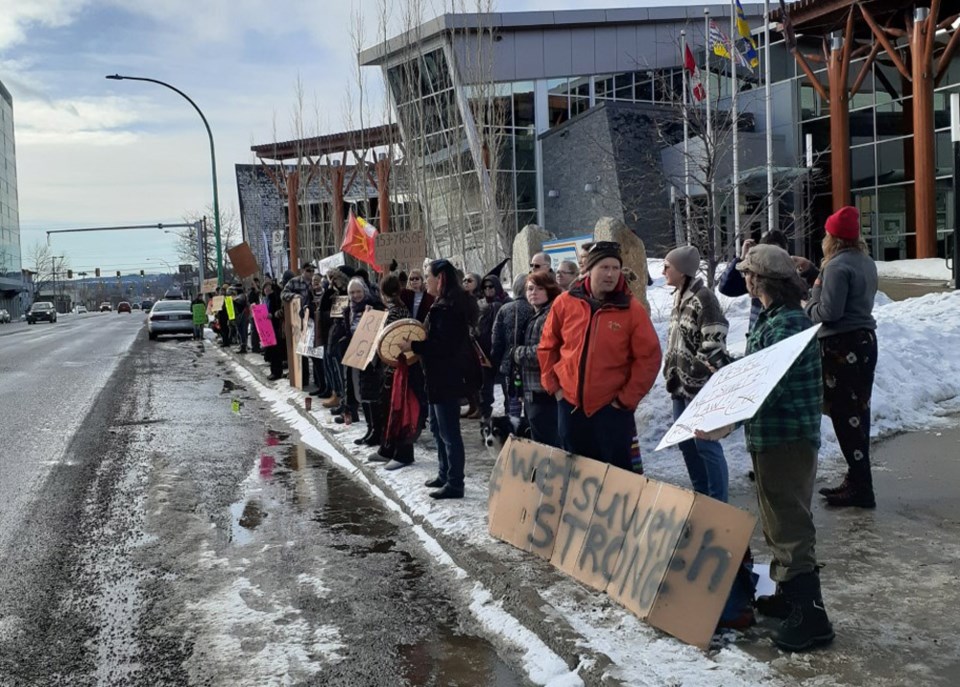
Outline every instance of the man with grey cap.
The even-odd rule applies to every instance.
[[[692,400],[708,381],[714,369],[727,360],[726,343],[728,325],[715,294],[697,277],[702,259],[697,247],[688,245],[672,249],[664,259],[663,272],[667,285],[675,289],[663,370],[666,388],[672,399],[674,420],[678,419]],[[694,490],[724,502],[728,502],[728,468],[722,446],[714,441],[691,439],[678,444]]]
[[[811,505],[820,441],[822,390],[820,355],[816,341],[811,341],[763,403],[754,417],[744,422],[746,442],[754,467],[761,522],[766,540],[774,554],[769,573],[778,586],[775,595],[757,598],[756,609],[763,615],[784,618],[773,640],[780,648],[791,651],[803,651],[832,641],[835,633],[824,609],[815,551],[816,532],[811,511]],[[762,309],[747,341],[747,356],[812,327],[812,323],[801,307],[801,299],[806,296],[807,287],[797,273],[795,262],[784,249],[772,245],[758,245],[736,266],[744,275],[750,295],[760,300]],[[710,433],[697,432],[697,438],[717,439],[732,431],[732,425]]]
[[[650,390],[660,369],[661,355],[659,340],[645,309],[631,294],[623,277],[620,247],[616,242],[601,241],[593,244],[585,256],[585,275],[554,300],[546,321],[537,353],[543,389],[558,399],[558,435],[565,450],[629,470],[633,469],[631,458],[635,429],[634,412],[639,402]]]

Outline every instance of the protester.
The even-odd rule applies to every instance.
[[[335,299],[340,296],[346,296],[349,278],[352,274],[352,268],[344,265],[328,271],[327,276],[331,287],[324,292],[320,309],[321,315],[321,340],[326,342],[323,361],[327,383],[331,391],[331,396],[323,400],[322,405],[336,415],[342,415],[346,408],[345,403],[346,398],[343,367],[341,362],[345,349],[342,343],[346,336],[341,310],[333,311]]]
[[[561,447],[558,432],[557,399],[545,390],[541,382],[541,371],[537,353],[545,323],[551,310],[552,303],[563,292],[556,281],[548,274],[541,272],[529,275],[526,281],[525,288],[526,300],[530,304],[533,314],[524,328],[522,344],[514,348],[511,357],[521,370],[525,413],[531,429],[531,438],[535,441],[552,446]]]
[[[860,218],[856,208],[847,205],[828,218],[822,246],[824,255],[820,276],[814,285],[805,310],[812,320],[822,324],[818,334],[820,344],[824,387],[824,407],[831,420],[848,468],[847,475],[838,487],[820,490],[830,506],[872,508],[876,505],[869,457],[871,416],[871,399],[878,352],[875,321],[872,312],[878,287],[877,269],[860,234]]]
[[[499,274],[490,273],[482,279],[481,286],[483,297],[479,299],[479,318],[477,328],[477,341],[481,350],[490,362],[490,366],[482,368],[482,385],[480,391],[480,416],[484,419],[489,419],[492,414],[495,384],[503,379],[499,372],[500,359],[493,356],[493,330],[497,315],[501,307],[510,300],[500,283]]]
[[[586,275],[586,264],[588,255],[590,250],[593,246],[595,242],[585,242],[580,246],[578,254],[579,276],[582,277]]]
[[[416,418],[416,433],[403,438],[385,436],[376,454],[370,456],[369,460],[376,462],[386,462],[385,470],[395,470],[414,463],[414,442],[422,424],[421,418]],[[397,275],[389,274],[380,281],[380,291],[388,313],[383,325],[387,326],[402,319],[410,318],[411,314],[402,299],[400,281]],[[382,367],[382,382],[380,396],[375,412],[381,413],[381,424],[385,429],[391,422],[398,423],[400,419],[391,417],[393,410],[391,406],[395,369],[385,363]],[[425,413],[426,407],[423,391],[423,374],[421,365],[415,364],[407,367],[408,386],[413,389],[421,405],[421,413]]]
[[[304,308],[305,315],[313,324],[313,339],[308,343],[311,348],[323,348],[324,341],[320,324],[321,304],[323,297],[323,280],[320,274],[314,274],[311,283],[311,296]],[[312,365],[314,388],[310,393],[310,395],[325,399],[330,397],[331,391],[327,382],[325,366],[321,358],[312,358]]]
[[[569,260],[564,260],[560,262],[556,271],[556,281],[561,290],[567,290],[573,283],[579,275],[580,270],[576,262]]]
[[[247,293],[247,297],[248,303],[251,308],[261,302],[260,291],[261,287],[259,278],[254,277],[251,287]],[[255,326],[250,327],[251,351],[253,354],[261,353],[261,347],[259,334]],[[252,309],[249,316],[252,318]]]
[[[204,328],[207,322],[206,305],[201,294],[198,293],[191,303],[193,330],[193,340],[202,340]]]
[[[635,433],[634,411],[640,400],[650,391],[660,367],[661,355],[659,340],[646,311],[628,290],[621,272],[622,260],[619,243],[603,241],[592,244],[584,262],[586,275],[555,300],[545,323],[538,353],[543,389],[558,399],[559,437],[565,450],[632,471],[631,448]]]
[[[502,306],[495,317],[492,335],[491,361],[499,361],[498,371],[505,383],[504,398],[506,414],[510,415],[509,404],[511,398],[516,403],[522,403],[522,389],[516,389],[516,383],[521,381],[521,374],[512,354],[515,347],[523,344],[526,327],[535,312],[526,297],[525,286],[528,276],[521,274],[514,281],[512,287],[513,299]]]
[[[821,363],[816,345],[811,342],[766,399],[754,417],[744,423],[747,446],[753,461],[761,522],[765,538],[773,554],[769,575],[778,584],[775,595],[759,597],[756,602],[758,613],[783,619],[774,638],[775,643],[784,650],[801,651],[832,642],[835,634],[824,608],[815,553],[816,531],[811,511],[812,494],[817,470],[817,455],[820,444],[820,410],[822,395]],[[737,268],[745,275],[750,295],[761,300],[762,309],[754,329],[747,338],[747,355],[769,347],[812,326],[800,305],[807,290],[789,254],[777,245],[759,245],[752,249]],[[729,426],[708,434],[697,432],[697,438],[719,439],[733,428]]]
[[[404,304],[410,313],[410,317],[417,319],[421,323],[425,321],[427,313],[435,300],[433,296],[426,292],[426,287],[422,270],[414,269],[409,274],[407,287],[401,291],[401,298]]]
[[[478,317],[477,302],[462,289],[455,267],[447,260],[437,260],[431,264],[426,274],[428,291],[437,294],[437,299],[428,314],[426,321],[427,338],[420,342],[408,342],[400,346],[403,351],[411,350],[420,356],[426,378],[426,386],[432,432],[437,442],[439,468],[438,477],[425,483],[427,487],[438,488],[429,495],[435,499],[462,498],[464,491],[464,450],[459,421],[459,400],[465,393],[465,380],[473,351],[469,330]]]
[[[335,417],[335,422],[339,424],[348,423],[358,416],[358,409],[362,410],[363,416],[367,426],[367,433],[354,443],[372,446],[379,444],[381,428],[377,423],[378,418],[373,415],[372,402],[379,400],[380,374],[378,363],[372,363],[364,371],[344,365],[346,395],[345,412]],[[343,332],[342,349],[346,350],[365,312],[370,309],[383,310],[383,304],[372,295],[365,281],[360,277],[355,276],[349,281],[347,293],[351,303],[342,312]]]
[[[695,246],[681,246],[670,251],[664,259],[663,270],[667,285],[675,288],[674,305],[671,316],[663,370],[666,388],[672,399],[674,421],[681,416],[690,402],[708,381],[714,369],[727,360],[726,343],[728,323],[713,292],[697,276],[700,266],[700,253]],[[724,502],[728,502],[728,467],[720,442],[696,439],[690,439],[679,444],[694,491]]]
[[[276,285],[269,281],[264,283],[263,293],[268,309],[271,324],[273,328],[277,344],[265,348],[267,360],[270,364],[270,375],[268,379],[272,381],[280,379],[283,375],[283,362],[285,358],[286,350],[283,332],[283,303]]]
[[[249,303],[245,292],[242,283],[238,282],[234,285],[234,292],[233,301],[234,305],[236,329],[239,345],[239,353],[244,354],[248,351],[247,344],[249,336],[249,326],[250,316]]]
[[[482,297],[483,293],[480,287],[481,279],[479,274],[475,273],[467,273],[463,279],[463,291],[477,299]]]
[[[301,309],[307,306],[312,295],[312,279],[316,269],[312,263],[308,262],[301,266],[300,275],[286,280],[282,290],[281,297],[284,303],[290,303],[294,297],[299,297]],[[301,377],[300,384],[307,385],[310,378],[310,371],[311,367],[310,358],[306,356],[301,356]]]
[[[550,272],[552,267],[552,259],[547,253],[540,252],[532,256],[529,266],[530,272],[531,274],[541,272]]]

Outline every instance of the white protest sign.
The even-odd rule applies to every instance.
[[[315,337],[315,326],[312,319],[305,319],[302,324],[303,333],[298,342],[296,351],[299,355],[316,358],[323,358],[323,346],[314,347],[313,344]]]
[[[655,450],[659,450],[693,438],[695,430],[709,432],[733,423],[752,418],[775,387],[814,337],[821,325],[817,324],[774,345],[756,352],[718,370],[698,393],[664,436]]]

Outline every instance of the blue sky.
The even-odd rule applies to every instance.
[[[351,40],[352,16],[364,17],[364,47],[375,44],[380,3],[389,8],[391,26],[398,29],[409,0],[152,0],[5,0],[0,19],[0,77],[14,97],[18,166],[19,206],[24,267],[30,268],[30,246],[45,239],[44,229],[181,222],[185,215],[201,212],[211,204],[212,188],[208,143],[201,121],[188,103],[172,92],[150,83],[105,81],[104,75],[115,73],[150,77],[171,83],[190,95],[204,112],[215,135],[221,205],[237,212],[234,164],[253,162],[250,145],[295,138],[296,83],[302,81],[305,98],[305,136],[358,126],[345,117],[347,98],[357,94],[356,65]],[[174,236],[155,231],[53,236],[54,253],[68,255],[74,269],[136,270],[177,261]],[[684,0],[514,0],[494,5],[500,11],[700,4]],[[367,101],[381,101],[382,85],[378,69],[363,69]],[[416,0],[428,19],[450,7],[450,1]],[[379,123],[382,106],[373,105],[366,125]],[[474,0],[456,0],[470,11]]]

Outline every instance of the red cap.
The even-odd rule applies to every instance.
[[[854,241],[858,239],[860,235],[860,224],[859,213],[857,208],[850,206],[844,206],[828,218],[825,225],[826,232],[831,235],[843,240]]]

